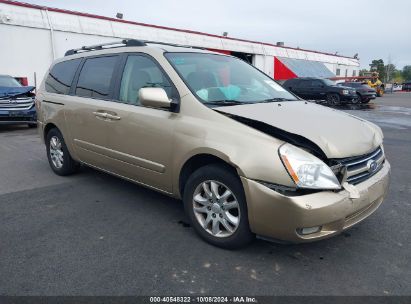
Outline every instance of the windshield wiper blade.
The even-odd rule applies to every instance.
[[[248,104],[248,102],[243,102],[235,100],[219,100],[215,101],[212,101],[204,102],[204,104],[215,105],[220,105],[224,106],[237,105]]]
[[[274,102],[289,101],[296,101],[296,99],[294,100],[295,99],[291,99],[276,97],[278,98],[271,98],[260,101],[259,103],[268,102]]]

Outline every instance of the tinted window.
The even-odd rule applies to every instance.
[[[77,96],[97,98],[105,99],[108,98],[110,91],[110,86],[113,75],[116,63],[118,56],[111,56],[109,57],[90,58],[86,60],[81,70],[78,81],[75,93]]]
[[[164,88],[169,98],[172,98],[173,89],[168,80],[155,62],[146,56],[136,55],[130,55],[127,59],[121,82],[119,100],[129,104],[140,105],[139,98],[139,89],[147,87],[159,87]]]
[[[47,77],[45,83],[45,87],[46,91],[53,93],[62,94],[68,94],[71,85],[76,71],[80,63],[81,59],[73,59],[75,60],[70,60],[58,63],[54,65]]]
[[[321,81],[317,80],[313,80],[312,82],[311,80],[311,86],[315,88],[318,88],[323,86],[324,85]]]
[[[297,82],[298,86],[298,87],[303,88],[309,87],[310,83],[310,81],[306,80],[301,80],[298,84]]]

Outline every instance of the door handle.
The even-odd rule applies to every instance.
[[[103,112],[93,112],[93,114],[97,117],[107,118],[107,113]]]
[[[120,116],[114,115],[107,113],[106,114],[106,118],[113,120],[120,120],[121,118]]]
[[[114,120],[120,120],[121,118],[121,117],[114,114],[115,115],[110,114],[106,112],[93,112],[93,113],[96,117],[100,117],[105,119]]]

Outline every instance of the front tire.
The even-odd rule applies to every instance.
[[[358,104],[363,102],[363,100],[362,96],[358,93],[357,92],[357,97],[352,100],[353,105],[354,104]]]
[[[61,133],[58,129],[54,128],[47,133],[46,140],[46,147],[48,160],[51,168],[57,175],[64,176],[72,174],[77,171],[79,167],[79,163],[73,160],[68,150],[63,137]]]
[[[331,105],[339,105],[341,99],[339,95],[335,93],[332,93],[327,95],[327,103]]]
[[[193,227],[199,236],[208,242],[216,246],[228,249],[235,249],[243,247],[252,241],[254,237],[249,227],[246,201],[244,191],[239,177],[228,167],[211,164],[203,167],[197,170],[189,177],[184,190],[183,200],[186,213]]]

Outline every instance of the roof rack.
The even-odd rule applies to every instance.
[[[144,41],[132,39],[124,39],[124,40],[113,42],[95,45],[87,46],[82,46],[81,48],[75,49],[71,49],[67,51],[66,50],[65,56],[67,56],[79,53],[79,52],[84,51],[101,50],[109,47],[130,46],[146,46],[145,42]]]
[[[180,47],[188,48],[199,49],[205,50],[207,48],[202,47],[198,47],[189,45],[185,45],[170,43],[155,41],[143,40],[144,43],[153,44],[165,45],[169,46]]]
[[[65,56],[73,55],[82,52],[95,50],[99,50],[116,47],[122,47],[143,46],[147,46],[148,42],[150,44],[169,45],[168,46],[182,47],[199,49],[203,49],[205,48],[186,45],[183,45],[170,43],[154,41],[143,40],[129,39],[124,39],[120,41],[88,46],[82,46],[81,48],[75,49],[71,49],[67,51],[66,50]]]

